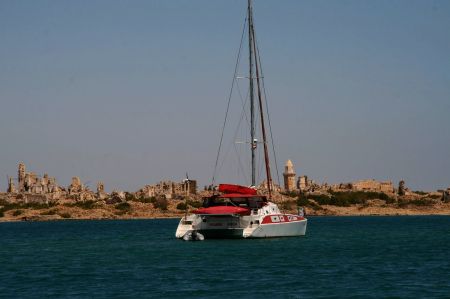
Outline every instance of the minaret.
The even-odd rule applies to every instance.
[[[293,164],[291,160],[288,160],[285,165],[285,172],[283,173],[284,179],[284,185],[285,191],[293,191],[296,189],[295,186],[295,182],[296,174],[294,169]]]

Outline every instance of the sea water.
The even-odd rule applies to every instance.
[[[174,234],[178,223],[177,219],[32,222],[0,223],[0,298],[118,298],[167,297],[262,298],[359,297],[450,298],[450,216],[400,216],[396,217],[310,217],[308,224],[307,235],[302,237],[244,240],[207,240],[200,242],[187,242],[175,239]]]

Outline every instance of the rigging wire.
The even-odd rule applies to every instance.
[[[222,145],[225,128],[228,116],[229,109],[234,86],[236,79],[237,70],[238,68],[240,59],[244,36],[247,23],[247,17],[245,17],[244,25],[243,27],[240,44],[238,52],[237,57],[231,88],[228,99],[227,107],[223,124],[219,146],[216,158],[214,170],[212,180],[212,186],[214,186],[217,168],[219,158]]]
[[[270,113],[269,113],[267,96],[265,86],[263,69],[262,67],[260,55],[259,48],[258,40],[255,33],[254,39],[255,39],[256,46],[257,58],[259,63],[262,80],[262,84],[265,102],[265,105],[267,116],[269,127],[270,137],[272,146],[272,150],[274,158],[275,165],[277,176],[278,185],[281,186],[280,182],[280,178],[278,166],[277,157],[275,149],[275,143],[273,138],[271,122]]]
[[[244,164],[242,161],[241,157],[242,155],[238,152],[236,144],[234,141],[231,141],[225,152],[224,158],[221,161],[217,171],[220,172],[222,168],[226,161],[232,146],[234,145],[234,150],[235,150],[238,162],[237,175],[238,179],[240,176],[239,170],[240,172],[241,170],[244,181],[248,181],[248,178],[244,169]],[[246,115],[246,108],[249,98],[249,92],[248,90],[245,101],[241,98],[242,106],[242,111],[233,137],[232,140],[236,140],[239,133],[239,129],[242,127],[241,124],[243,120]],[[244,140],[248,139],[248,135]],[[246,117],[247,123],[248,125],[248,120]],[[237,82],[236,84],[238,86],[239,86]]]
[[[242,110],[241,117],[236,128],[235,134],[232,140],[236,140],[239,132],[239,127],[240,129],[242,121],[244,117],[244,115],[248,125],[248,120],[246,112],[246,105],[249,99],[249,92],[251,91],[248,91],[245,102],[243,100],[242,103]],[[238,151],[236,143],[234,143],[234,146],[236,153],[238,161],[239,169],[242,171],[245,181],[248,181],[247,178],[243,163],[242,164],[241,156]],[[246,141],[249,138],[245,138]],[[239,86],[239,84],[236,85]]]
[[[236,80],[236,84],[239,96],[240,96],[241,102],[244,110],[243,111],[245,114],[245,118],[248,126],[250,126],[250,124],[246,111],[245,107],[246,107],[248,101],[250,90],[247,91],[247,94],[245,100],[243,99],[242,94],[240,88],[239,82],[237,81]]]

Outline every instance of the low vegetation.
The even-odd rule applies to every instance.
[[[299,193],[295,191],[287,191],[283,192],[279,192],[283,195],[288,197],[295,198],[299,196]]]
[[[186,210],[188,205],[186,203],[182,202],[181,202],[177,204],[176,208],[179,210],[185,211]]]
[[[168,200],[166,198],[162,197],[159,198],[158,198],[153,202],[153,206],[155,209],[159,209],[163,211],[167,211],[168,209]]]
[[[137,200],[136,196],[132,193],[128,192],[125,192],[125,200],[128,201],[137,201]]]
[[[366,204],[368,200],[379,199],[384,201],[389,204],[395,202],[395,199],[388,196],[387,194],[379,192],[366,192],[362,191],[346,192],[335,192],[331,191],[329,195],[322,194],[318,195],[308,195],[306,199],[311,199],[320,205],[332,205],[346,207],[357,204]]]
[[[203,206],[201,201],[197,201],[189,199],[186,199],[188,200],[178,203],[176,207],[178,210],[182,210],[182,211],[186,210],[189,206],[193,208],[197,209]]]
[[[17,209],[18,210],[31,209],[37,210],[42,209],[46,209],[50,207],[52,207],[56,205],[55,203],[51,203],[47,204],[43,203],[33,203],[35,202],[27,203],[14,203],[6,202],[8,201],[2,199],[1,201],[0,199],[0,207],[1,205],[0,212],[0,217],[4,217],[4,212],[6,212],[12,210],[16,210],[15,212],[13,212],[13,216],[17,216],[21,214],[22,212],[17,212]],[[21,213],[20,214],[14,215],[14,213],[19,213]]]
[[[15,210],[12,214],[14,216],[18,216],[22,214],[24,212],[22,210],[18,209],[19,210]]]
[[[423,198],[425,199],[406,200],[400,200],[398,203],[398,207],[403,208],[403,207],[412,206],[431,206],[435,204],[435,201],[431,199],[427,198]]]
[[[76,207],[81,208],[87,210],[89,210],[95,208],[96,202],[92,200],[87,200],[85,201],[76,201],[78,202],[64,204],[65,206],[70,207]]]
[[[144,203],[153,203],[157,200],[156,199],[155,197],[142,197],[136,198],[135,196],[132,200],[132,201]]]
[[[297,203],[296,201],[298,207],[308,207],[313,209],[314,210],[323,210],[323,208],[318,204],[314,201],[312,201],[305,197],[304,195],[300,194],[301,195],[298,195]]]
[[[413,193],[420,195],[425,195],[428,193],[420,190],[417,191],[413,191]]]
[[[126,213],[131,211],[132,209],[131,205],[127,202],[121,202],[123,203],[119,203],[115,205],[115,207],[116,209]]]
[[[198,201],[191,200],[187,200],[187,204],[192,207],[194,208],[198,208],[202,207],[202,202]]]
[[[153,207],[158,209],[158,208],[162,210],[167,210],[168,208],[168,202],[166,198],[164,197],[157,197],[159,198],[153,197],[138,197],[140,198],[135,198],[133,201],[144,203],[149,203],[153,204]]]
[[[301,193],[299,196],[298,194],[297,205],[300,206],[301,206],[301,207],[310,205],[311,202],[303,195]]]
[[[296,200],[286,200],[288,201],[281,202],[279,205],[279,207],[281,210],[288,211],[296,209],[297,205],[297,204]]]
[[[71,218],[71,214],[69,213],[62,213],[58,215],[61,216],[61,217],[66,219]]]
[[[57,210],[55,209],[49,209],[51,210],[41,212],[40,215],[55,215],[57,214]]]
[[[117,216],[146,215],[155,216],[153,215],[167,214],[166,211],[174,212],[175,216],[180,211],[193,210],[202,207],[202,201],[199,196],[180,196],[169,199],[163,196],[154,197],[144,196],[137,197],[135,193],[125,192],[125,199],[116,194],[111,196],[107,206],[102,201],[88,200],[83,201],[74,199],[71,203],[45,203],[45,198],[40,202],[33,202],[25,203],[26,199],[38,201],[38,199],[19,194],[15,198],[16,202],[9,202],[13,197],[0,197],[0,217],[23,219],[36,217],[36,215],[58,215],[62,218],[72,218],[71,212],[74,218],[86,216],[89,212],[81,213],[79,209],[88,210],[96,209],[93,213],[102,212],[97,209],[104,209],[103,217],[121,218]],[[350,191],[338,192],[330,190],[321,194],[307,194],[296,192],[284,192],[284,201],[278,203],[281,210],[293,212],[299,207],[306,207],[308,212],[317,211],[312,214],[320,214],[340,213],[341,209],[326,207],[326,205],[341,207],[351,207],[354,212],[355,205],[364,213],[366,207],[383,208],[389,209],[388,214],[394,209],[409,209],[413,211],[421,211],[420,207],[429,207],[433,206],[436,210],[442,207],[436,204],[442,200],[442,195],[436,192],[428,193],[421,191],[416,191],[410,196],[397,196],[379,192]],[[38,210],[31,214],[29,209]],[[78,209],[66,209],[63,207],[78,208]],[[46,220],[54,217],[41,217]],[[428,211],[428,208],[423,208],[422,211]]]

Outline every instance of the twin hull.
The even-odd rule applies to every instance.
[[[176,233],[176,238],[181,238],[189,231],[195,230],[205,236],[205,238],[257,238],[276,237],[299,236],[305,235],[308,220],[298,215],[280,214],[239,216],[241,215],[214,215],[206,214],[200,215],[194,214],[182,218],[178,226]]]

